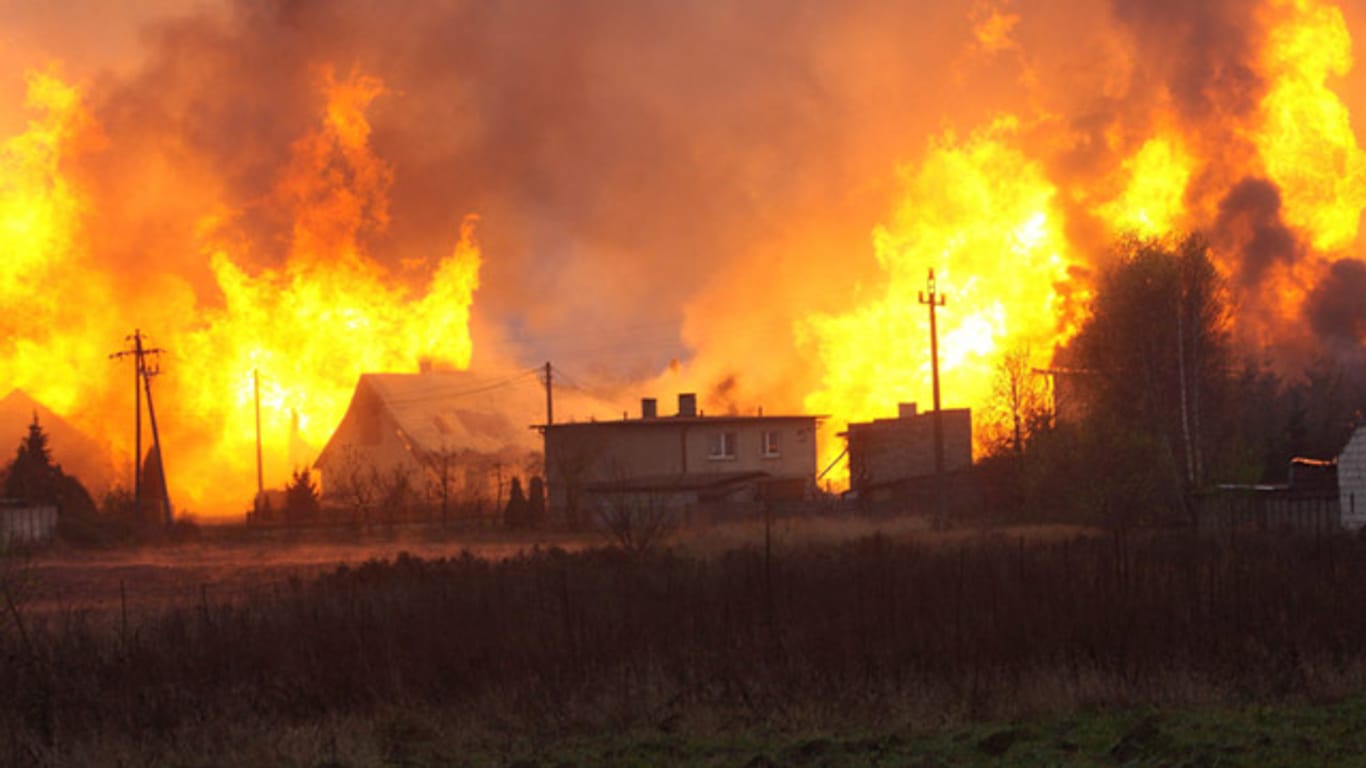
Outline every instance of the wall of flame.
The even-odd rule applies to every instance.
[[[126,476],[131,459],[131,370],[107,358],[136,327],[166,351],[154,384],[175,494],[183,507],[214,514],[241,511],[254,485],[252,370],[260,371],[269,484],[309,461],[338,422],[359,373],[434,365],[504,372],[554,359],[578,389],[614,403],[696,389],[707,411],[798,410],[829,415],[822,453],[833,460],[846,422],[892,415],[899,401],[929,402],[927,310],[917,299],[931,267],[949,301],[939,314],[945,405],[985,408],[1001,353],[1026,345],[1042,367],[1084,320],[1092,280],[1121,236],[1197,229],[1208,235],[1233,297],[1239,342],[1290,374],[1315,354],[1361,355],[1366,309],[1361,228],[1366,202],[1366,155],[1352,114],[1366,108],[1366,84],[1352,62],[1352,32],[1366,24],[1360,5],[1312,0],[1121,3],[1051,0],[980,0],[971,4],[810,3],[674,4],[428,3],[400,15],[364,2],[147,6],[120,24],[57,20],[60,9],[8,9],[0,59],[27,77],[0,84],[1,389],[20,387],[110,446],[109,483]]]

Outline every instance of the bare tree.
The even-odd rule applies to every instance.
[[[448,524],[452,498],[455,491],[456,472],[459,467],[459,452],[444,444],[440,448],[425,452],[422,457],[422,462],[428,475],[429,492],[439,500],[440,520],[443,526]]]
[[[659,546],[671,536],[681,526],[682,510],[667,494],[648,491],[635,491],[609,494],[602,497],[594,505],[597,519],[604,532],[614,544],[627,551],[635,553],[644,553]]]
[[[393,464],[386,473],[375,470],[375,481],[385,518],[391,522],[405,519],[408,515],[413,497],[412,478],[406,467],[400,464]]]
[[[562,509],[551,510],[552,513],[562,513],[565,524],[571,529],[577,530],[583,528],[589,522],[584,503],[584,490],[603,452],[603,447],[598,442],[586,440],[578,443],[562,445],[552,453],[548,452],[548,456],[554,455],[547,467],[551,483],[559,483],[560,489],[551,488],[552,494],[559,494],[563,505]]]
[[[998,455],[1010,452],[1018,458],[1023,457],[1028,442],[1034,435],[1051,427],[1052,417],[1046,376],[1035,371],[1031,364],[1031,350],[1027,343],[1019,343],[1007,349],[998,363],[984,433],[989,452]]]
[[[326,478],[328,495],[332,495],[352,508],[357,522],[364,524],[369,522],[380,485],[378,471],[371,463],[367,462],[358,450],[348,446],[344,451],[335,476]]]

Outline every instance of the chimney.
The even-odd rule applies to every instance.
[[[917,404],[913,402],[908,403],[904,402],[898,404],[898,418],[903,419],[914,418],[917,414]]]
[[[641,419],[653,419],[657,418],[657,403],[655,398],[641,398]]]
[[[696,397],[695,393],[680,393],[678,396],[678,417],[692,418],[697,416],[697,410]]]

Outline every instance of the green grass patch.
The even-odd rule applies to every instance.
[[[699,768],[789,766],[800,768],[853,768],[857,766],[1165,766],[1199,768],[1250,766],[1360,766],[1366,758],[1366,698],[1357,697],[1337,703],[1227,708],[1165,709],[1147,708],[1072,714],[1011,723],[980,723],[934,731],[901,730],[861,734],[753,732],[715,736],[646,733],[593,735],[528,747],[516,754],[466,753],[470,765],[513,765],[527,768],[688,766]]]

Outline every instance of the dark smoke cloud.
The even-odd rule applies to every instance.
[[[1170,95],[1180,115],[1192,125],[1200,125],[1211,119],[1243,116],[1256,109],[1265,85],[1255,69],[1261,33],[1256,24],[1254,10],[1246,0],[1112,0],[1115,18],[1130,29],[1139,52],[1136,63],[1139,69],[1158,81]]]
[[[390,89],[369,108],[376,151],[395,170],[388,229],[367,235],[369,252],[401,274],[403,261],[449,253],[465,213],[478,213],[485,262],[474,314],[492,336],[512,338],[511,355],[629,376],[659,372],[671,358],[692,363],[692,348],[720,349],[734,372],[761,367],[801,391],[812,367],[787,348],[794,317],[843,310],[883,278],[872,258],[868,233],[897,207],[896,167],[920,158],[928,137],[952,128],[960,138],[1003,112],[1021,115],[1026,152],[1046,160],[1060,194],[1068,232],[1083,257],[1106,253],[1108,233],[1090,215],[1089,183],[1108,176],[1152,134],[1155,117],[1173,103],[1190,150],[1203,160],[1190,197],[1220,217],[1219,230],[1243,228],[1244,279],[1255,284],[1270,263],[1295,257],[1269,191],[1245,180],[1247,148],[1238,131],[1265,89],[1256,71],[1260,16],[1242,0],[981,1],[1019,16],[1014,49],[975,55],[969,4],[872,0],[756,0],[740,3],[627,0],[384,3],[373,0],[232,0],[221,6],[166,16],[144,27],[145,60],[98,81],[90,99],[111,147],[88,160],[86,174],[100,192],[91,210],[91,239],[133,287],[173,274],[193,287],[201,303],[215,301],[212,275],[194,246],[196,221],[221,202],[234,213],[248,267],[273,266],[287,252],[291,220],[270,193],[295,140],[317,127],[322,106],[318,65],[377,76]],[[751,397],[748,373],[737,379],[735,401]],[[698,391],[730,373],[717,364]],[[476,362],[491,347],[476,338]]]
[[[1214,229],[1216,238],[1227,253],[1238,254],[1236,274],[1239,281],[1246,287],[1252,288],[1260,284],[1270,266],[1277,261],[1289,263],[1303,250],[1294,233],[1281,219],[1282,202],[1279,190],[1271,181],[1258,178],[1246,178],[1234,186],[1220,202]]]
[[[1305,314],[1314,332],[1321,338],[1341,348],[1360,350],[1362,344],[1366,339],[1366,262],[1355,259],[1343,259],[1334,262],[1323,280],[1311,291],[1305,306]]]
[[[164,252],[209,300],[213,283],[191,247],[196,211],[222,196],[236,213],[254,266],[274,265],[286,251],[291,221],[269,194],[294,140],[316,127],[322,107],[317,66],[333,64],[340,79],[354,69],[382,79],[388,89],[369,109],[377,155],[393,165],[392,222],[369,239],[370,252],[385,263],[447,254],[465,213],[478,213],[486,261],[477,306],[480,317],[527,339],[527,355],[574,354],[646,359],[656,372],[669,358],[687,356],[678,333],[684,306],[759,245],[779,241],[818,210],[832,214],[819,225],[866,255],[869,229],[886,210],[895,164],[914,154],[941,115],[922,114],[923,102],[952,91],[951,76],[917,60],[945,60],[966,35],[936,39],[927,25],[967,24],[960,10],[863,2],[678,3],[674,2],[452,2],[391,5],[371,1],[238,2],[225,10],[159,21],[148,29],[149,58],[136,77],[108,81],[96,96],[96,112],[118,149],[100,158],[94,174],[112,204],[100,207],[109,253],[147,273],[166,270],[166,260],[150,263],[143,254]],[[135,182],[177,189],[173,212],[119,192]],[[649,337],[650,350],[621,341],[624,327],[673,327]],[[833,276],[873,272],[867,257],[855,265],[812,266]],[[900,63],[869,53],[899,50]]]

